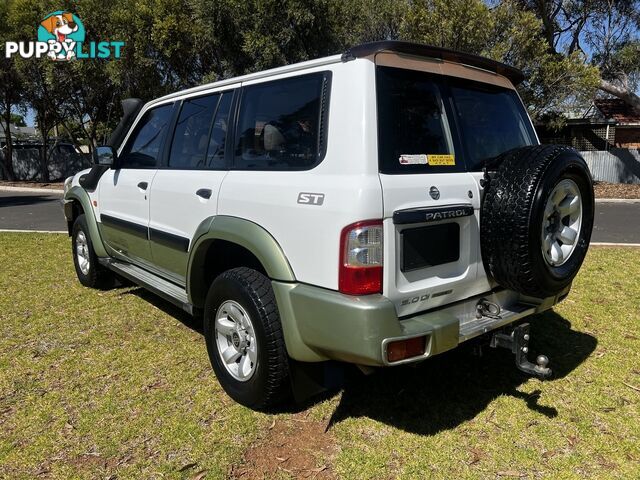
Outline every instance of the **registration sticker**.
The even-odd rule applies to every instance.
[[[415,165],[419,164],[426,165],[428,162],[427,155],[423,154],[404,154],[399,157],[399,163],[403,165]]]
[[[433,154],[435,155],[429,154],[431,155],[427,155],[427,164],[434,166],[455,166],[455,159],[454,155],[448,154]]]

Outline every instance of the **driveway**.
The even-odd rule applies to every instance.
[[[33,230],[56,231],[66,231],[67,227],[62,210],[60,201],[62,197],[62,191],[60,194],[13,191],[0,190],[0,230]]]
[[[640,244],[640,202],[612,202],[598,201],[596,205],[592,242],[625,243]]]
[[[60,203],[63,194],[8,191],[0,191],[0,230],[6,229],[17,230],[39,230],[66,231],[66,225]],[[592,242],[621,243],[629,243],[640,244],[640,202],[610,202],[600,201],[596,203],[595,224],[592,237]]]

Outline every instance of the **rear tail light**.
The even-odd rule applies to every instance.
[[[339,292],[354,295],[382,293],[383,259],[383,225],[381,220],[359,222],[349,225],[342,230],[340,244]]]

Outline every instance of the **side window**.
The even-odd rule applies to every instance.
[[[328,74],[316,73],[244,87],[240,110],[235,151],[235,168],[253,170],[299,170],[311,168],[321,159],[323,136],[320,132],[326,132],[325,113],[327,106],[323,104],[324,93],[327,89]]]
[[[207,159],[206,163],[208,168],[215,169],[222,169],[226,168],[225,153],[225,144],[227,135],[229,115],[233,96],[233,92],[224,92],[220,100],[211,130],[207,154]]]
[[[169,167],[175,169],[193,169],[204,168],[210,131],[215,111],[221,96],[219,93],[207,96],[184,100],[173,138],[169,160]]]
[[[120,155],[120,168],[151,168],[156,167],[159,158],[160,152],[172,114],[173,104],[168,104],[147,111],[134,129]]]

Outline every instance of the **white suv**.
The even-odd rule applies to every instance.
[[[337,55],[193,88],[143,104],[138,100],[123,101],[124,117],[106,146],[95,149],[95,167],[66,180],[64,201],[77,275],[84,286],[105,288],[118,276],[125,277],[194,314],[202,314],[208,352],[219,381],[232,398],[254,408],[265,408],[289,395],[300,372],[336,359],[366,368],[418,362],[492,330],[491,345],[512,348],[521,369],[544,377],[550,373],[542,357],[535,366],[526,360],[527,324],[505,333],[497,330],[550,307],[565,297],[587,251],[593,222],[592,180],[583,158],[567,147],[541,145],[514,86],[524,79],[518,70],[484,58],[416,44],[386,41],[362,45]]]

